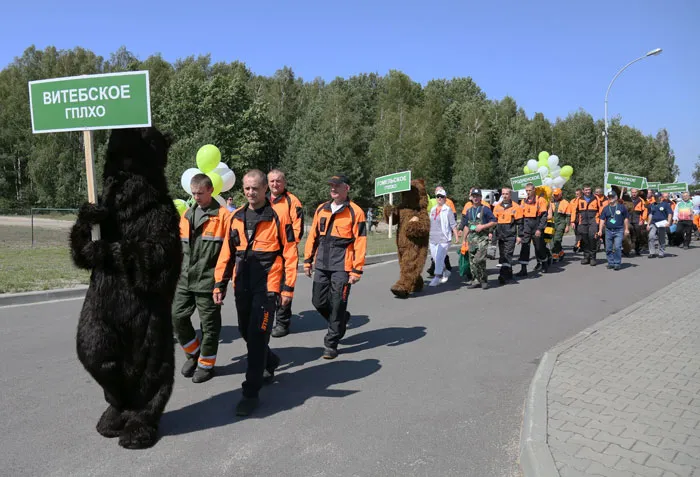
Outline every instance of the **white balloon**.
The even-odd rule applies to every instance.
[[[696,207],[700,207],[700,196],[693,196],[692,199],[693,205]]]
[[[546,177],[549,172],[548,168],[545,166],[541,166],[537,169],[537,173],[538,171],[542,177]]]
[[[218,195],[213,198],[223,207],[226,207],[226,200],[220,195]]]
[[[222,192],[225,192],[229,190],[234,186],[235,182],[236,179],[235,174],[232,170],[228,170],[225,174],[220,177],[222,177],[223,183]]]
[[[197,174],[203,173],[197,168],[190,168],[183,173],[181,177],[181,185],[183,189],[188,195],[192,194],[190,183],[192,178]]]
[[[559,163],[559,159],[558,156],[554,155],[550,155],[548,159],[548,164],[550,168],[552,168],[557,167]]]
[[[529,159],[527,163],[527,167],[533,172],[538,170],[538,164],[537,160],[533,159]]]
[[[228,166],[228,165],[223,162],[220,162],[218,166],[212,171],[218,174],[223,177],[226,173],[230,172],[231,170]]]
[[[564,177],[559,176],[554,179],[553,180],[553,186],[559,188],[560,188],[564,185],[566,181]]]
[[[549,173],[550,171],[550,175],[554,178],[560,176],[560,174],[561,168],[558,166],[554,166],[556,167],[551,167]]]
[[[553,179],[549,177],[543,180],[543,185],[546,186],[550,186],[550,188],[553,184]]]

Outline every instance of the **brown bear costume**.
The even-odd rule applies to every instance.
[[[421,274],[426,261],[429,245],[430,223],[428,212],[428,198],[423,179],[411,180],[411,190],[402,192],[400,205],[394,206],[389,205],[384,208],[384,219],[388,223],[390,214],[393,215],[393,224],[397,225],[397,246],[400,269],[400,278],[391,288],[392,293],[399,298],[408,298],[410,293],[421,291],[424,284]]]

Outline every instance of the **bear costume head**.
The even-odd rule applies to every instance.
[[[411,181],[411,190],[402,192],[399,208],[415,210],[427,209],[428,203],[428,199],[424,179],[415,179]]]
[[[115,178],[121,176],[136,175],[145,177],[150,184],[161,190],[167,190],[164,173],[167,162],[167,154],[172,141],[170,135],[159,132],[156,128],[118,129],[112,130],[107,149],[103,177],[105,181],[109,178]]]

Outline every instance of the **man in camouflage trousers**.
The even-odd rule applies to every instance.
[[[497,225],[497,221],[491,210],[481,203],[482,196],[481,189],[472,189],[471,198],[473,205],[462,218],[461,227],[463,230],[463,240],[468,242],[469,248],[469,258],[471,271],[473,278],[473,282],[467,287],[471,289],[479,287],[483,289],[488,289],[488,284],[486,267],[487,255],[487,248],[492,238],[490,230]]]

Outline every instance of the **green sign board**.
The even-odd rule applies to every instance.
[[[609,172],[607,179],[607,185],[614,185],[622,187],[642,189],[645,188],[646,180],[644,177],[634,176]]]
[[[30,106],[33,132],[38,133],[143,127],[149,127],[151,123],[149,79],[148,71],[116,73],[58,78],[29,82]]]
[[[688,191],[688,187],[687,183],[683,182],[678,183],[660,184],[658,188],[658,192],[684,192]]]
[[[528,183],[532,183],[536,187],[544,185],[542,179],[540,172],[533,173],[514,177],[510,179],[512,187],[514,191],[524,190]]]
[[[661,184],[660,182],[647,182],[647,188],[650,189],[658,189]]]
[[[410,190],[411,186],[410,184],[411,180],[411,171],[405,171],[380,177],[375,179],[375,197],[388,194],[401,192]]]

